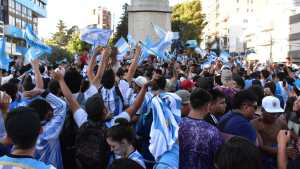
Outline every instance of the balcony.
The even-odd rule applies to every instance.
[[[29,8],[33,11],[38,14],[39,17],[47,17],[47,13],[46,9],[45,9],[41,7],[36,4],[33,3],[35,2],[28,0],[16,0],[16,2],[18,2],[23,5],[27,7],[28,8]],[[44,1],[46,0],[42,0]]]

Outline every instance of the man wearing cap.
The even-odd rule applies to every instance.
[[[181,111],[181,116],[184,117],[188,115],[190,111],[190,92],[186,90],[179,90],[175,93],[181,98],[182,102]]]
[[[262,142],[260,146],[261,149],[263,153],[263,159],[262,157],[263,164],[265,169],[271,169],[276,168],[277,142],[277,136],[280,130],[287,129],[287,126],[284,121],[283,121],[279,118],[278,117],[285,111],[281,108],[279,99],[273,96],[267,96],[263,98],[262,103],[262,117],[259,118],[252,121],[252,124],[257,131],[259,136],[261,136]],[[288,152],[290,158],[291,156],[293,150],[294,149],[290,148],[287,150]]]
[[[132,84],[132,88],[130,88],[130,89],[126,91],[126,95],[125,104],[126,105],[128,106],[133,104],[135,100],[137,95],[143,86],[143,85],[147,83],[147,79],[146,78],[142,76],[138,76],[137,78],[133,79]],[[147,97],[146,96],[145,100],[148,100],[148,97]],[[140,109],[137,113],[138,114],[140,113]],[[147,95],[148,96],[148,93]]]

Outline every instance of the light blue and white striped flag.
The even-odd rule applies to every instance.
[[[32,60],[36,60],[37,59],[43,55],[47,53],[43,50],[39,48],[35,47],[32,47],[28,49],[25,55],[25,62],[23,63],[27,64],[31,62]]]
[[[29,24],[27,24],[24,34],[24,37],[27,43],[30,47],[38,48],[43,51],[49,54],[53,53],[52,52],[52,51],[51,47],[50,47],[42,42],[34,32],[33,33],[32,26]]]
[[[130,48],[131,49],[135,49],[136,48],[137,42],[136,41],[130,33],[128,33],[127,37]]]
[[[81,40],[89,44],[93,45],[94,49],[97,45],[98,46],[106,47],[111,36],[112,32],[112,30],[105,29],[93,28],[88,27],[84,29],[81,32],[80,36],[80,40]]]
[[[144,46],[142,46],[141,57],[140,55],[138,63],[139,65],[150,56],[149,50]],[[146,39],[143,43],[147,46],[150,47],[152,47],[153,43],[152,45],[152,41],[150,37],[148,35]]]
[[[150,53],[157,56],[159,60],[168,60],[167,53],[167,49],[171,46],[172,42],[176,37],[177,39],[177,34],[173,32],[167,32],[164,38],[162,39],[157,43],[151,47],[146,45],[147,44],[141,43],[147,50],[148,48],[149,53]]]
[[[228,52],[224,51],[222,53],[221,51],[220,57],[223,63],[228,63],[229,61],[230,54]]]
[[[153,117],[153,121],[151,126],[150,135],[150,143],[149,150],[156,160],[163,154],[167,151],[171,150],[171,149],[176,142],[178,136],[179,124],[181,120],[181,98],[175,94],[171,93],[161,93],[160,95],[153,98],[150,105],[152,109]]]
[[[167,32],[159,26],[157,25],[152,24],[156,33],[159,38],[159,39],[163,39],[166,35]]]
[[[0,42],[1,43],[0,47],[1,45],[0,58],[0,68],[5,70],[8,71],[9,69],[10,58],[9,57],[7,53],[6,52],[6,39],[4,38],[2,38]]]
[[[118,43],[114,44],[116,45],[114,46],[118,48],[118,53],[117,58],[119,61],[123,60],[124,57],[130,49],[129,50],[129,45],[126,40],[122,37],[116,42]]]

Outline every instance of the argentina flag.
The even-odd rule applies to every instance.
[[[121,59],[122,61],[125,55],[126,55],[129,50],[129,45],[123,37],[121,37],[117,42],[115,45],[115,47],[119,48],[118,49],[118,53],[117,57],[120,62]]]
[[[38,49],[42,50],[47,53],[50,54],[52,51],[51,47],[48,46],[43,43],[42,42],[34,32],[33,33],[32,26],[28,24],[26,27],[24,34],[24,37],[28,45],[35,48],[40,48]]]
[[[159,38],[159,39],[163,39],[165,37],[166,33],[166,31],[157,25],[152,24],[155,32]]]
[[[144,42],[144,44],[146,45],[144,46],[142,46],[141,56],[139,57],[138,64],[141,65],[143,61],[147,59],[150,55],[150,54],[147,48],[145,46],[148,46],[148,47],[152,47],[152,41],[150,37],[148,35],[146,39]]]
[[[135,49],[135,48],[137,44],[137,42],[136,41],[130,33],[128,33],[127,37],[129,45],[131,49]]]
[[[156,160],[163,154],[167,151],[171,150],[176,141],[178,137],[179,124],[181,120],[181,99],[176,95],[172,93],[161,93],[160,95],[153,98],[150,105],[152,110],[153,116],[153,121],[151,126],[150,137],[150,143],[149,150]]]
[[[2,38],[0,42],[1,44],[0,43],[1,48],[0,55],[0,69],[3,69],[7,71],[9,70],[9,67],[10,59],[8,55],[5,50],[6,50],[6,41],[5,37],[3,38]]]
[[[43,50],[39,48],[33,47],[32,47],[28,49],[25,55],[25,62],[23,63],[27,64],[31,62],[32,60],[36,60],[37,59],[43,55],[47,53]]]
[[[93,45],[93,47],[99,46],[106,47],[111,36],[112,32],[112,30],[105,29],[93,28],[88,27],[84,29],[81,32],[80,36],[80,40],[92,45]]]

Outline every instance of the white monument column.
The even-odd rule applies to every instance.
[[[152,24],[153,24],[157,25],[166,30],[171,30],[171,9],[169,5],[169,1],[167,0],[131,0],[131,4],[128,8],[128,30],[131,35],[138,41],[141,40],[145,40],[146,36],[150,36],[152,40],[157,41],[158,41],[158,38],[154,31]]]

